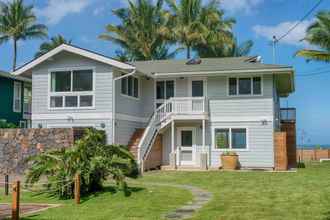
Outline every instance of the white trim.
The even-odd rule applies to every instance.
[[[69,118],[71,118],[75,120],[82,120],[80,119],[87,120],[97,119],[102,120],[109,120],[113,119],[112,114],[112,112],[87,112],[83,113],[79,112],[72,113],[68,113],[62,112],[64,113],[59,113],[37,114],[32,114],[32,120],[66,120]],[[138,117],[124,114],[120,114],[116,113],[116,119],[119,120],[131,121],[138,122],[146,123],[148,122],[148,118]]]
[[[88,123],[84,124],[46,124],[46,127],[49,128],[66,128],[81,127],[92,127],[94,128],[99,127],[95,124]]]
[[[264,92],[264,79],[263,75],[257,75],[245,76],[239,75],[237,76],[227,76],[226,84],[226,88],[227,92],[226,93],[228,97],[234,97],[232,98],[239,97],[258,97],[263,96]],[[241,78],[250,78],[251,82],[251,94],[239,94],[239,79]],[[253,78],[255,78],[256,77],[260,77],[261,79],[261,94],[253,94]],[[229,82],[230,78],[235,78],[236,80],[236,95],[230,95],[229,93],[229,89],[230,87]]]
[[[211,146],[212,151],[223,152],[229,151],[240,152],[250,151],[249,140],[249,127],[247,126],[211,126],[212,140],[212,148]],[[231,140],[232,142],[232,129],[246,129],[246,148],[244,149],[233,149],[231,145],[232,145]],[[219,149],[215,148],[215,129],[229,129],[229,149]]]
[[[116,80],[120,79],[120,93],[122,97],[123,95],[123,97],[139,101],[140,100],[141,90],[141,81],[140,77],[132,75],[127,76],[125,75],[121,77],[118,77]],[[134,79],[132,82],[132,91],[133,95],[132,96],[128,95],[128,79],[129,77],[136,78],[138,81],[138,97],[135,97],[134,94]],[[122,82],[123,78],[126,78],[127,82],[127,94],[122,93]]]
[[[158,78],[156,77],[186,77],[190,75],[202,76],[206,75],[208,76],[222,74],[244,73],[262,73],[267,74],[282,73],[292,74],[295,71],[291,68],[275,68],[273,69],[263,69],[243,70],[233,70],[213,71],[206,71],[202,72],[202,71],[190,72],[186,72],[166,73],[156,73],[155,72],[154,77]]]
[[[27,125],[27,121],[23,120],[20,120],[19,123],[19,128],[28,128]]]
[[[96,70],[95,72],[96,67],[85,66],[81,66],[79,67],[72,67],[58,68],[54,68],[48,69],[48,110],[52,111],[53,110],[63,110],[88,109],[95,109],[95,102],[96,96],[95,98],[96,82]],[[71,72],[71,91],[73,88],[73,71],[77,71],[79,70],[92,70],[93,83],[92,87],[93,85],[92,91],[80,91],[58,92],[52,92],[51,89],[51,74],[52,72],[65,71]],[[65,97],[68,96],[77,96],[78,101],[77,106],[78,107],[65,107]],[[93,99],[92,106],[82,107],[80,107],[80,96],[93,96]],[[63,97],[62,104],[64,105],[61,107],[51,107],[51,103],[50,101],[51,97],[57,97],[55,96]]]
[[[22,111],[22,82],[16,81],[14,81],[13,88],[13,112],[17,113],[21,113]],[[17,94],[18,96],[19,100],[19,106],[16,106],[16,102]],[[16,88],[20,89],[18,91],[19,94],[18,95],[17,93]]]
[[[131,65],[121,62],[115,60],[95,53],[87,50],[72,46],[72,45],[63,44],[58,47],[43,55],[22,67],[18,69],[11,74],[16,75],[18,75],[22,74],[36,66],[49,59],[55,55],[63,51],[71,52],[72,53],[101,62],[118,68],[127,70],[134,69],[135,69],[135,67]]]
[[[196,157],[196,127],[177,127],[177,144],[176,148],[178,152],[178,165],[195,165],[197,164]],[[192,131],[192,146],[190,147],[185,147],[183,148],[187,151],[190,151],[191,149],[192,155],[192,160],[190,161],[181,161],[180,154],[182,146],[181,145],[181,132],[184,131]]]
[[[200,97],[207,97],[207,77],[189,77],[188,80],[188,96],[192,97],[192,82],[195,81],[203,81],[203,96]]]
[[[157,104],[159,103],[163,103],[167,100],[166,97],[166,81],[174,81],[174,97],[176,97],[177,89],[177,83],[176,78],[168,78],[164,79],[158,79],[154,80],[154,110],[158,109],[157,108]],[[164,97],[165,95],[164,99],[157,99],[157,82],[160,82],[158,81],[163,81],[165,82],[164,86],[165,90]]]

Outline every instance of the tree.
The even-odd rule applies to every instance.
[[[36,17],[33,11],[33,5],[24,5],[23,0],[14,0],[7,3],[0,2],[0,43],[6,42],[12,39],[13,43],[13,49],[14,53],[13,58],[13,72],[16,68],[17,52],[17,45],[18,41],[23,40],[39,38],[43,38],[47,36],[47,28],[45,25],[36,23]]]
[[[304,49],[300,50],[296,53],[296,57],[297,56],[303,57],[309,61],[310,60],[328,62],[330,62],[330,11],[320,11],[316,16],[316,21],[309,26],[306,31],[306,35],[304,39],[302,39],[306,41],[312,45],[316,46],[320,48],[320,50]]]
[[[136,178],[138,173],[137,170],[137,165],[132,154],[124,146],[112,145],[105,145],[105,133],[94,129],[88,129],[82,139],[76,142],[72,148],[56,150],[39,154],[28,159],[30,164],[26,179],[26,184],[30,186],[38,183],[42,177],[46,177],[48,181],[47,190],[61,198],[73,198],[73,191],[74,177],[78,172],[81,176],[81,191],[83,195],[101,190],[104,187],[102,183],[110,177],[116,182],[118,187],[127,193],[127,186],[125,178],[130,177]]]
[[[66,40],[62,35],[58,35],[51,38],[50,41],[45,42],[40,45],[39,50],[35,55],[35,58],[39,57],[45,54],[55,48],[63,44],[70,44],[72,43],[71,40]]]
[[[164,0],[157,0],[154,5],[153,0],[139,0],[135,1],[128,1],[129,5],[128,8],[121,8],[113,11],[113,14],[120,20],[120,24],[116,25],[110,24],[106,25],[106,32],[100,35],[99,38],[113,42],[122,48],[116,52],[119,58],[124,61],[131,60],[143,60],[164,59],[173,58],[179,49],[169,52],[169,40],[165,37],[169,35],[169,30],[167,26],[169,18],[163,9]]]
[[[185,46],[187,53],[187,58],[190,60],[192,48],[198,51],[210,44],[228,43],[231,38],[231,28],[234,23],[234,19],[223,19],[223,11],[219,9],[219,4],[217,0],[212,0],[203,5],[203,0],[181,0],[178,4],[176,0],[166,0],[167,3],[170,9],[171,30],[173,41],[177,41],[181,44]]]

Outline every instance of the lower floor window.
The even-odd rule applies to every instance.
[[[245,128],[216,128],[214,131],[215,144],[215,148],[218,149],[247,149],[247,129]]]

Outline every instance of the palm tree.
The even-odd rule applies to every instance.
[[[309,26],[306,31],[306,35],[304,39],[302,39],[306,41],[312,45],[314,45],[320,48],[321,48],[321,50],[317,50],[307,49],[299,50],[296,54],[296,56],[300,56],[305,58],[308,60],[330,62],[330,11],[320,11],[316,16],[316,21]]]
[[[59,34],[60,35],[55,36],[50,39],[50,41],[45,42],[40,45],[39,50],[35,55],[35,58],[39,57],[45,54],[55,48],[63,44],[70,44],[73,42],[70,40],[66,40],[63,36]]]
[[[163,9],[164,0],[157,0],[155,5],[152,0],[138,0],[136,1],[129,1],[129,5],[128,8],[121,8],[113,11],[113,14],[122,22],[118,25],[110,24],[106,26],[106,32],[98,37],[101,39],[111,41],[120,46],[121,50],[117,51],[117,54],[121,60],[141,60],[164,59],[172,57],[176,54],[178,49],[171,53],[169,51],[169,42],[166,38],[169,34],[169,30],[167,27],[168,20],[169,18]]]
[[[43,38],[47,36],[47,27],[44,25],[36,23],[36,17],[33,11],[33,5],[24,5],[23,0],[14,0],[7,3],[0,2],[0,43],[6,42],[12,39],[13,43],[14,54],[13,59],[13,72],[16,68],[17,52],[17,41],[24,40],[38,38]]]
[[[235,21],[232,19],[223,20],[223,11],[219,9],[219,5],[217,0],[212,0],[203,6],[203,0],[181,0],[178,4],[176,0],[166,0],[167,3],[170,9],[171,18],[172,36],[173,40],[176,41],[185,46],[187,53],[187,58],[191,58],[191,50],[194,49],[198,51],[200,48],[206,45],[212,44],[229,42],[231,35],[231,28]]]
[[[233,38],[231,43],[230,41],[226,44],[221,43],[212,45],[213,44],[202,45],[198,48],[197,49],[199,56],[203,58],[210,57],[236,57],[247,56],[250,52],[253,46],[253,41],[251,40],[244,41],[243,43],[239,44],[235,38]]]

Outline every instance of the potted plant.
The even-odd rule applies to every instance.
[[[221,153],[221,157],[222,169],[227,170],[235,170],[239,168],[239,162],[237,153],[229,151],[228,151]]]

